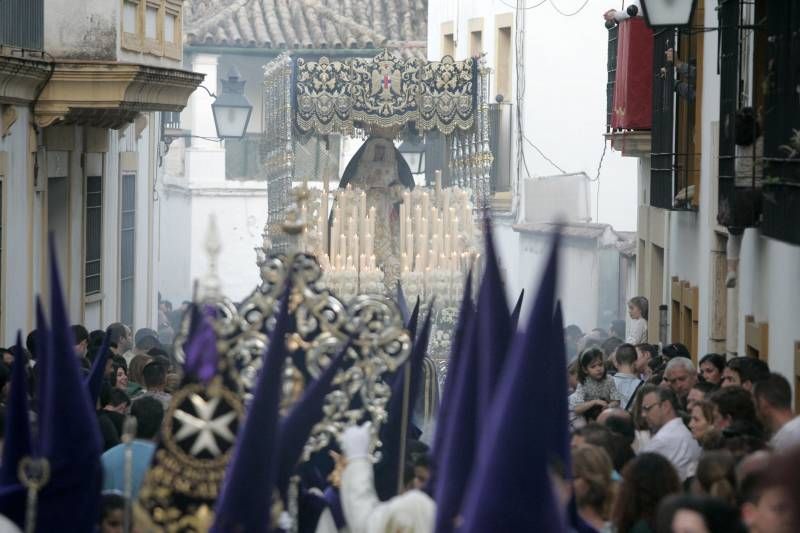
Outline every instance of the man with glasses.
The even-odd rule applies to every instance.
[[[670,389],[649,385],[640,388],[642,397],[641,411],[653,435],[652,439],[639,451],[646,452],[658,453],[670,461],[676,469],[682,481],[694,475],[696,470],[701,451],[700,447],[678,415],[677,399],[675,393]]]

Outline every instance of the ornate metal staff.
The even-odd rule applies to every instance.
[[[45,458],[35,458],[27,456],[20,460],[18,468],[18,476],[21,483],[27,488],[25,531],[27,533],[34,533],[36,529],[36,521],[38,492],[49,482],[50,476],[50,466],[49,461]]]

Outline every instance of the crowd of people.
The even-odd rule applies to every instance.
[[[800,418],[793,414],[790,382],[758,358],[705,354],[696,366],[688,349],[680,343],[661,347],[647,343],[647,302],[641,297],[629,302],[631,323],[613,322],[607,330],[597,329],[585,334],[575,325],[564,328],[568,390],[569,467],[555,460],[549,467],[555,494],[565,510],[573,502],[580,521],[570,521],[573,530],[624,533],[737,533],[788,533],[798,530],[797,463],[800,458]],[[88,332],[82,325],[72,326],[75,353],[87,379],[100,352],[108,345],[108,355],[96,404],[97,423],[103,440],[102,469],[102,511],[95,526],[102,533],[122,532],[127,499],[135,500],[152,461],[171,396],[181,384],[181,367],[175,363],[172,343],[177,325],[157,331],[145,328],[134,331],[117,322],[103,331]],[[448,471],[446,461],[470,440],[426,435],[433,448],[420,441],[414,433],[406,443],[403,490],[383,498],[380,465],[372,465],[369,452],[369,424],[349,427],[342,435],[340,453],[334,453],[335,468],[328,478],[337,503],[323,511],[313,531],[394,532],[456,531],[441,511],[458,469]],[[31,419],[35,422],[37,411],[37,331],[29,333],[24,353],[4,348],[0,365],[0,386],[4,410],[11,370],[21,356],[30,382]],[[482,494],[470,477],[471,489],[460,495],[467,506],[474,504],[469,494]],[[478,446],[479,438],[471,444],[474,469],[481,474]],[[451,403],[470,396],[471,384],[462,397],[447,389]],[[509,410],[499,403],[485,420]],[[503,379],[512,382],[516,371],[505,374]],[[515,424],[522,419],[509,413]],[[525,356],[515,362],[524,367]]]
[[[599,329],[583,335],[575,325],[565,328],[566,345],[576,347],[569,365],[571,442],[574,465],[573,487],[580,516],[598,531],[624,533],[671,532],[734,532],[771,533],[797,531],[792,515],[799,504],[781,481],[794,469],[800,448],[800,418],[793,414],[791,385],[783,375],[771,371],[767,363],[754,357],[730,358],[714,353],[703,355],[696,366],[686,346],[677,343],[661,347],[644,343],[632,344],[614,336],[614,324],[607,333]]]

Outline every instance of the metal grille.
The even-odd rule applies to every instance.
[[[135,276],[135,184],[136,175],[132,173],[124,173],[122,177],[121,217],[120,232],[120,322],[133,327]]]
[[[765,110],[765,128],[764,151],[765,158],[764,209],[763,231],[765,235],[794,244],[800,244],[800,131],[800,96],[797,91],[800,86],[800,5],[794,0],[772,0],[768,3],[767,24],[768,29],[767,66],[768,64]]]
[[[86,189],[85,262],[85,295],[99,294],[101,290],[102,238],[102,176],[86,176]]]
[[[181,112],[162,112],[162,127],[165,129],[180,129],[181,116]]]
[[[674,130],[674,93],[675,78],[674,71],[666,65],[665,52],[668,48],[675,48],[676,36],[675,30],[670,28],[658,31],[654,33],[653,90],[653,121],[651,135],[652,143],[651,164],[650,205],[671,210],[673,203],[673,182]],[[662,68],[666,69],[662,75]]]
[[[266,179],[266,170],[261,163],[261,153],[262,135],[259,133],[249,133],[240,139],[229,139],[225,141],[225,159],[226,179],[233,180],[257,180],[262,181]]]
[[[608,47],[607,70],[607,88],[606,92],[607,102],[607,132],[611,132],[612,128],[611,126],[613,114],[613,102],[615,87],[617,64],[618,32],[618,26],[614,25],[613,27],[608,29]]]
[[[719,192],[718,205],[719,219],[724,223],[735,209],[735,134],[734,130],[735,116],[739,103],[739,33],[740,9],[739,0],[722,0],[719,9],[720,81],[719,164]]]
[[[37,50],[43,50],[44,0],[0,0],[0,45]]]

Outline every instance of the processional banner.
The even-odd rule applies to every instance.
[[[384,51],[371,59],[355,58],[342,62],[323,57],[318,61],[296,60],[294,77],[295,123],[300,132],[324,135],[332,133],[351,134],[355,128],[401,128],[412,122],[419,131],[438,130],[447,136],[456,129],[468,130],[473,127],[477,110],[478,68],[473,57],[459,62],[447,56],[438,62],[401,58]]]

